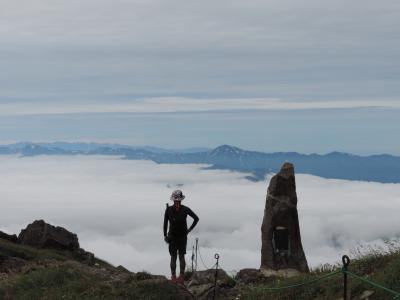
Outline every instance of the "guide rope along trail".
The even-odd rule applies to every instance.
[[[216,264],[215,264],[211,267],[209,267],[205,264],[202,256],[201,253],[200,249],[201,247],[198,248],[198,253],[202,264],[205,269],[207,270],[212,269],[214,268]]]
[[[367,283],[369,285],[384,291],[394,296],[393,300],[394,299],[400,299],[400,292],[384,286],[384,285],[358,275],[350,271],[348,271],[348,267],[350,263],[350,259],[346,254],[342,258],[343,265],[341,269],[329,273],[313,279],[289,285],[284,286],[272,287],[256,287],[248,285],[249,288],[256,291],[276,291],[287,290],[313,284],[326,279],[331,278],[339,274],[343,274],[344,281],[343,284],[343,299],[347,300],[348,291],[347,290],[347,274],[357,280]],[[215,254],[216,262],[214,266],[216,269],[215,275],[214,294],[215,296],[215,290],[217,285],[218,267],[222,267],[219,262],[220,256],[219,254]],[[242,284],[233,277],[226,273],[227,275],[238,284]]]

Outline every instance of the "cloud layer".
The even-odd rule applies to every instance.
[[[250,3],[237,0],[191,2],[179,0],[164,1],[86,0],[54,1],[48,0],[28,1],[1,0],[0,37],[2,44],[0,59],[4,71],[0,76],[1,100],[8,101],[28,100],[34,102],[43,99],[64,102],[105,99],[112,102],[143,96],[232,97],[267,97],[289,99],[341,99],[367,97],[379,101],[383,98],[398,97],[399,42],[398,35],[400,8],[397,0],[386,0],[383,5],[372,0],[334,1],[329,3],[313,0],[254,1]]]
[[[325,101],[304,101],[300,102],[286,101],[279,99],[264,99],[260,98],[236,99],[197,99],[178,97],[161,97],[157,98],[147,98],[121,103],[66,103],[62,104],[49,102],[26,103],[0,103],[0,116],[48,115],[104,113],[164,113],[187,112],[208,112],[229,111],[252,110],[298,110],[321,109],[341,109],[364,108],[400,108],[400,101],[394,100],[387,100],[375,101],[369,100]]]
[[[222,266],[229,271],[247,267],[258,267],[260,262],[260,228],[262,220],[267,182],[252,183],[244,179],[245,174],[213,170],[204,170],[198,165],[159,165],[146,161],[129,161],[111,157],[47,157],[19,158],[12,156],[0,156],[1,171],[0,196],[2,200],[2,208],[0,212],[0,229],[15,233],[33,220],[42,218],[51,223],[63,226],[78,234],[82,246],[114,264],[122,264],[134,271],[147,270],[156,273],[168,274],[168,252],[162,238],[162,218],[166,203],[172,190],[180,183],[187,197],[184,201],[200,216],[200,223],[190,237],[188,247],[190,251],[195,237],[199,237],[204,263],[209,266],[213,264],[213,253],[220,253]],[[299,201],[299,211],[303,242],[309,263],[313,266],[323,263],[337,261],[341,255],[360,242],[368,242],[400,235],[400,230],[396,227],[400,205],[400,185],[330,180],[307,175],[296,175]],[[204,268],[203,264],[199,261],[199,267]]]

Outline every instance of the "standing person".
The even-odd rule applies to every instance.
[[[164,239],[169,245],[169,252],[171,256],[171,260],[170,264],[171,270],[171,281],[174,283],[178,282],[179,283],[184,284],[185,259],[187,239],[187,234],[195,227],[199,220],[196,214],[188,207],[181,204],[181,202],[185,197],[181,190],[175,190],[169,199],[174,202],[173,206],[167,206],[164,217],[164,224],[163,228],[164,232]],[[178,255],[179,253],[180,274],[177,280],[176,276],[176,264]],[[188,215],[193,218],[193,222],[189,229],[188,229],[186,220]],[[169,221],[169,229],[167,235],[168,223]]]

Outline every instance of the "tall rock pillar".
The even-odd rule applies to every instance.
[[[296,275],[303,272],[309,272],[307,261],[303,249],[301,239],[297,207],[297,199],[294,168],[292,163],[284,163],[279,173],[273,176],[268,187],[262,229],[261,271],[266,275],[274,275],[289,276]]]

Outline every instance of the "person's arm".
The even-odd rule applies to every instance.
[[[167,236],[168,220],[168,207],[165,211],[164,220],[163,228],[164,236],[165,237]]]
[[[188,228],[188,233],[192,231],[197,224],[199,220],[198,216],[189,208],[188,209],[188,215],[193,218],[193,222],[189,229]]]

